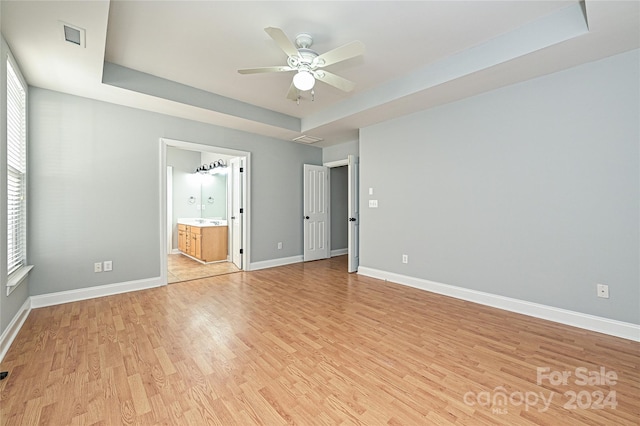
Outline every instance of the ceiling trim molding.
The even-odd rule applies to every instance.
[[[585,9],[580,2],[572,5],[473,47],[399,77],[375,88],[346,99],[328,109],[321,111],[302,120],[302,132],[307,132],[314,129],[381,106],[489,68],[588,33],[589,31]]]
[[[267,109],[176,82],[105,61],[103,70],[102,83],[113,86],[173,101],[248,120],[296,132],[300,132],[302,121],[298,118]]]

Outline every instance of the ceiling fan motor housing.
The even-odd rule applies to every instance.
[[[287,61],[289,66],[297,69],[301,68],[305,68],[314,69],[321,65],[315,60],[319,55],[318,53],[310,49],[306,48],[298,48],[298,56],[292,56],[288,57]]]
[[[300,48],[305,49],[309,48],[313,43],[313,39],[312,36],[306,33],[301,33],[296,36],[295,41],[296,47]]]

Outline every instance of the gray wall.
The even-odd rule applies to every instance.
[[[2,334],[18,312],[21,307],[29,296],[30,277],[27,277],[8,297],[6,293],[7,273],[7,216],[6,169],[5,167],[7,158],[6,153],[7,143],[6,112],[6,100],[7,96],[6,83],[7,70],[6,65],[6,59],[9,49],[3,37],[0,37],[0,78],[0,109],[2,112],[0,115],[0,162],[3,166],[0,175],[0,235],[2,243],[0,246],[0,283],[0,335]],[[30,251],[27,252],[28,262],[30,262]]]
[[[29,155],[31,202],[29,239],[31,260],[35,265],[30,282],[30,294],[35,295],[160,276],[160,147],[161,137],[251,152],[251,262],[301,255],[303,250],[302,223],[302,189],[303,163],[322,164],[321,149],[196,122],[32,87],[30,113],[31,150]],[[113,272],[93,273],[93,262],[113,260]],[[277,250],[277,241],[284,242],[283,250]]]
[[[331,250],[346,249],[348,245],[348,166],[330,168],[330,191],[331,195],[330,199],[331,219]]]
[[[359,156],[359,141],[353,141],[344,143],[327,147],[323,149],[323,163],[347,159],[348,155],[352,155]]]
[[[360,262],[363,266],[632,323],[640,324],[639,225],[639,119],[640,113],[639,54],[637,50],[366,128],[360,130],[361,184],[361,228]],[[596,298],[596,282],[610,285],[610,299]],[[379,209],[368,209],[368,199],[379,199]],[[401,264],[401,254],[409,254],[409,264]],[[365,195],[368,187],[374,187],[374,196]]]

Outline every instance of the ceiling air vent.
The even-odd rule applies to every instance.
[[[78,46],[85,47],[85,30],[81,28],[72,25],[64,22],[60,22],[62,28],[63,36],[63,40],[70,43]]]
[[[312,144],[324,140],[321,138],[319,138],[311,136],[306,135],[302,135],[293,139],[293,141],[308,144]]]

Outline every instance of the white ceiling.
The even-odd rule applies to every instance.
[[[586,1],[587,30],[579,3],[573,0],[556,1],[344,1],[340,2],[152,1],[1,1],[1,29],[30,85],[224,126],[288,140],[305,133],[325,140],[314,145],[325,146],[357,139],[358,128],[401,115],[425,109],[640,47],[640,10],[638,1]],[[237,69],[286,64],[286,56],[263,30],[270,26],[281,28],[292,39],[302,31],[314,36],[313,50],[322,53],[357,39],[367,46],[364,56],[332,65],[326,69],[357,83],[354,91],[348,94],[318,82],[313,103],[308,96],[298,104],[285,98],[292,77],[291,73],[239,75]],[[86,49],[63,41],[60,21],[86,29]],[[116,66],[103,69],[105,61]]]

